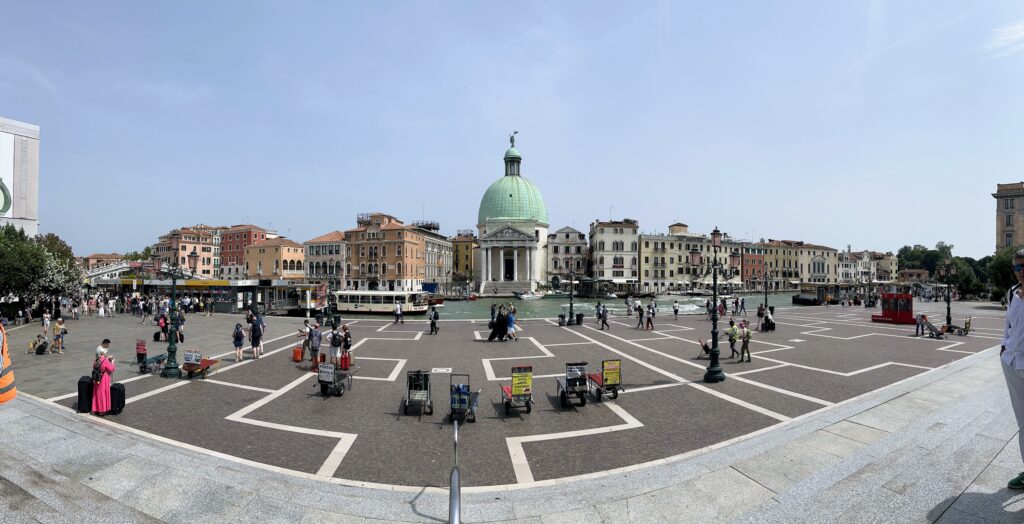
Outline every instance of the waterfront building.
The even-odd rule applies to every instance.
[[[200,279],[214,279],[213,240],[213,235],[208,227],[200,225],[195,227],[185,227],[173,230],[159,237],[157,243],[152,246],[153,251],[163,264],[171,265],[175,263],[184,268],[189,268],[188,257],[194,249],[199,257],[194,277]]]
[[[412,223],[412,228],[422,235],[424,243],[424,257],[423,264],[424,272],[422,286],[423,290],[433,293],[446,293],[451,289],[453,264],[452,253],[452,242],[447,236],[440,234],[440,228],[439,223],[432,221],[417,221]]]
[[[28,236],[33,237],[38,234],[39,174],[39,126],[0,117],[0,226],[11,224],[22,229]]]
[[[572,271],[574,271],[577,278],[585,275],[585,269],[589,254],[589,247],[586,234],[568,226],[548,235],[547,240],[547,269],[545,280],[554,287],[554,280],[557,276],[559,282],[568,282]]]
[[[244,247],[244,260],[246,277],[250,279],[270,279],[279,280],[288,279],[301,280],[304,276],[304,247],[300,244],[287,238],[279,237],[258,242]]]
[[[460,285],[464,285],[475,280],[476,271],[477,247],[476,230],[468,229],[459,230],[456,236],[451,238],[453,254],[453,263],[452,274],[453,284]]]
[[[413,226],[407,225],[391,215],[377,212],[357,214],[357,227],[344,232],[348,255],[346,287],[357,290],[421,291],[426,272],[425,231]]]
[[[85,270],[90,270],[95,268],[107,266],[116,264],[120,262],[124,259],[123,255],[115,253],[104,254],[102,253],[94,253],[94,254],[79,258],[81,267]]]
[[[326,284],[329,291],[342,290],[348,277],[345,272],[347,265],[347,254],[344,233],[340,231],[332,231],[304,242],[306,271],[306,279],[309,284]]]
[[[696,289],[710,289],[716,279],[711,269],[714,262],[714,252],[710,236],[688,232],[688,225],[681,223],[670,224],[668,234],[641,234],[638,239],[639,271],[640,290],[646,293],[684,292]],[[722,244],[718,254],[719,272],[718,285],[735,288],[741,286],[741,243],[733,239],[727,234],[723,234]]]
[[[535,289],[538,280],[546,274],[546,260],[545,251],[549,225],[547,211],[541,193],[535,185],[521,174],[521,154],[515,147],[513,134],[510,138],[510,146],[504,154],[505,174],[487,188],[481,200],[478,213],[478,274],[476,278],[481,294],[487,295],[494,294],[506,295],[515,292],[526,292]]]
[[[902,269],[898,271],[898,281],[907,283],[914,282],[918,282],[923,283],[931,281],[929,273],[927,269]]]
[[[635,292],[639,287],[638,239],[639,227],[637,220],[625,218],[619,221],[604,221],[596,220],[590,224],[589,233],[591,277],[596,281],[599,288],[620,292]]]
[[[838,249],[820,245],[800,242],[798,246],[798,277],[800,282],[819,283],[837,283],[838,279],[836,274]]]
[[[891,253],[882,253],[868,250],[853,252],[848,244],[846,251],[837,254],[837,282],[843,284],[870,284],[874,282],[884,282],[891,281],[898,275],[897,266],[897,258]]]
[[[241,224],[224,228],[220,233],[221,240],[220,261],[220,278],[231,280],[241,280],[246,278],[245,263],[245,248],[251,245],[274,237],[277,233],[251,224]]]
[[[995,247],[996,251],[1007,247],[1014,246],[1024,243],[1024,198],[1024,182],[997,184],[997,191],[991,195],[996,201],[996,242]]]
[[[800,283],[799,260],[799,251],[804,242],[789,240],[780,240],[770,239],[766,242],[757,244],[764,249],[765,265],[769,278],[769,290],[776,291],[797,289]]]
[[[740,242],[741,262],[741,278],[744,284],[744,289],[752,291],[763,291],[765,280],[764,276],[766,269],[765,262],[764,245],[750,242]]]

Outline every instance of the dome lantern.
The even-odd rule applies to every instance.
[[[519,132],[515,131],[509,136],[510,144],[510,148],[506,151],[504,156],[505,168],[505,176],[520,176],[520,170],[521,156],[515,146],[515,136]]]

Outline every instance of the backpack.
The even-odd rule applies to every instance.
[[[342,346],[343,342],[343,338],[340,333],[334,332],[336,333],[332,333],[331,340],[331,346],[336,347]]]
[[[344,347],[347,351],[347,349],[351,349],[352,343],[351,344],[352,339],[350,333],[346,333],[344,336]]]
[[[438,312],[435,310],[433,314],[433,320],[435,321],[439,320],[439,312]]]
[[[233,340],[238,341],[242,340],[244,338],[244,334],[241,328],[240,327],[236,327],[233,334]]]
[[[252,325],[251,332],[253,336],[262,336],[263,332],[263,326],[258,316],[257,318],[253,320]]]
[[[96,362],[93,367],[91,375],[91,378],[94,383],[100,382],[102,377],[99,368],[99,362]]]

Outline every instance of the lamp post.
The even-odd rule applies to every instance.
[[[181,373],[176,360],[178,321],[176,290],[176,279],[186,279],[187,274],[177,261],[177,253],[175,253],[175,260],[169,269],[162,271],[172,278],[172,295],[169,308],[171,317],[168,335],[168,357],[160,374],[162,378],[180,378]],[[194,246],[187,258],[190,274],[194,275],[197,265],[199,256]],[[158,259],[155,255],[154,262]],[[160,272],[155,266],[155,271]]]
[[[951,313],[951,282],[952,278],[956,273],[956,267],[951,258],[946,258],[943,264],[938,267],[940,275],[945,277],[944,279],[947,287],[946,300],[947,309],[946,322],[946,326],[952,326]]]
[[[714,256],[712,265],[713,279],[713,288],[712,331],[712,345],[709,365],[704,376],[704,382],[709,383],[715,383],[724,381],[726,377],[722,371],[719,361],[718,332],[717,324],[718,320],[717,279],[719,264],[717,255],[721,245],[722,234],[716,226],[711,235]]]
[[[572,257],[568,257],[566,262],[569,264],[570,276],[570,293],[569,316],[566,320],[566,325],[575,325],[574,302],[574,283],[575,279],[574,272],[574,261]]]

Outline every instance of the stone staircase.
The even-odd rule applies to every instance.
[[[514,293],[525,293],[531,291],[532,286],[531,282],[507,282],[483,282],[481,288],[480,297],[484,298],[492,296],[513,296]]]

